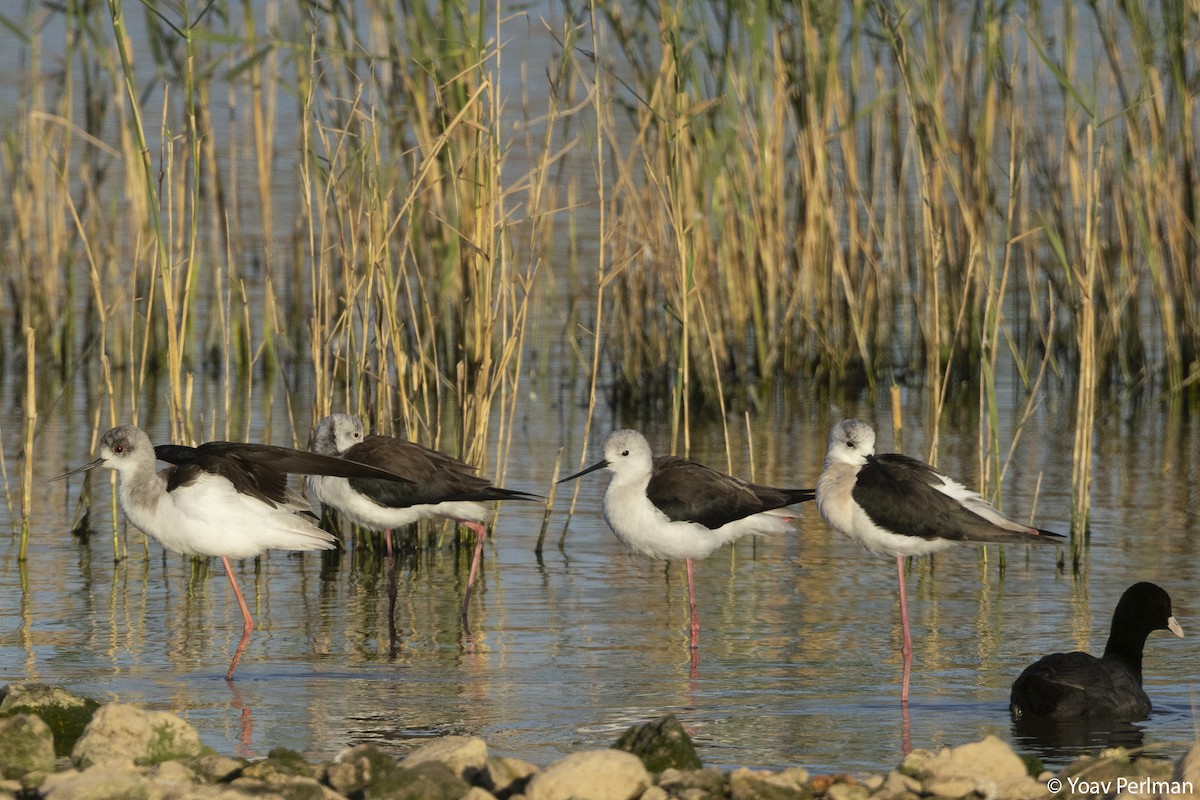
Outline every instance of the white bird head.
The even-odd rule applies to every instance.
[[[825,462],[826,466],[836,463],[841,463],[859,466],[866,463],[867,457],[874,454],[876,436],[872,427],[866,422],[856,419],[848,419],[838,422],[832,429],[829,436],[829,447]]]
[[[310,450],[321,455],[341,456],[352,446],[362,441],[364,434],[364,427],[360,418],[347,414],[332,414],[322,419],[314,430],[310,442]]]
[[[622,429],[612,433],[605,439],[603,447],[604,459],[579,472],[558,481],[562,483],[603,468],[609,469],[617,479],[628,479],[650,474],[653,467],[653,455],[649,444],[643,435],[633,429]]]
[[[91,462],[53,479],[60,480],[101,466],[119,471],[148,464],[152,469],[155,462],[155,452],[147,434],[134,425],[125,425],[108,430],[102,437],[99,444],[99,457]]]

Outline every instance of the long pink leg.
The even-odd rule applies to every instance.
[[[698,650],[699,629],[700,629],[694,588],[693,569],[693,563],[691,558],[685,560],[689,597],[689,605],[691,617],[690,638],[690,649],[694,651]]]
[[[908,702],[912,657],[912,643],[909,625],[904,572],[905,556],[897,556],[897,564],[899,583],[900,606],[902,621],[902,642],[903,672],[901,702],[904,706]]]
[[[232,682],[235,669],[239,661],[245,646],[254,627],[254,622],[251,616],[234,574],[232,567],[227,557],[221,556],[222,561],[232,588],[243,615],[244,624],[242,637],[236,650],[226,675],[226,681]]]
[[[391,529],[389,528],[384,531],[385,538],[386,552],[389,562],[393,560],[392,535]]]
[[[486,527],[478,522],[458,520],[464,525],[475,532],[477,539],[469,572],[463,603],[461,609],[461,616],[465,627],[467,627],[468,610],[472,589],[480,566],[484,544],[487,534]]]

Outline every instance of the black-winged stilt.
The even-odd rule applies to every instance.
[[[692,560],[706,557],[722,545],[747,534],[785,533],[793,530],[788,523],[797,515],[782,508],[814,498],[812,489],[784,489],[755,484],[719,472],[691,460],[674,456],[654,457],[647,439],[637,431],[626,429],[612,432],[603,443],[604,459],[558,482],[566,482],[606,467],[613,474],[603,499],[603,515],[615,535],[630,551],[653,558],[685,561],[691,617],[691,650],[698,648],[699,624],[694,589]]]
[[[911,670],[912,644],[908,618],[903,558],[930,554],[960,542],[1023,544],[1062,540],[1062,535],[1017,523],[999,512],[979,495],[920,460],[899,454],[875,454],[875,431],[868,423],[855,419],[839,421],[831,430],[825,465],[816,487],[816,501],[820,514],[830,526],[872,552],[896,557],[903,639],[902,644],[903,670],[901,701],[907,704]]]

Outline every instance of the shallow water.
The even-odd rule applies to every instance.
[[[1056,547],[1008,548],[1001,571],[999,549],[958,548],[912,564],[907,578],[915,644],[912,698],[907,716],[899,707],[899,629],[894,562],[864,552],[827,529],[809,505],[793,536],[744,540],[696,564],[702,636],[698,664],[689,664],[686,586],[682,568],[626,554],[599,515],[605,472],[582,478],[577,508],[559,548],[572,487],[560,487],[542,560],[533,553],[544,511],[538,503],[508,503],[499,514],[470,611],[470,637],[457,618],[468,553],[443,529],[410,534],[395,566],[395,601],[389,600],[389,572],[382,556],[365,542],[337,557],[276,553],[237,565],[257,625],[231,687],[222,679],[242,625],[219,562],[199,567],[122,528],[127,557],[113,564],[108,482],[95,479],[91,538],[82,542],[67,532],[81,484],[40,481],[27,566],[18,568],[15,536],[0,549],[0,679],[56,682],[99,699],[137,702],[183,713],[211,748],[253,757],[283,745],[315,758],[331,758],[344,746],[370,740],[400,752],[428,737],[450,733],[483,735],[493,751],[544,763],[581,748],[609,746],[626,727],[671,711],[687,725],[706,764],[869,773],[894,767],[906,746],[936,748],[995,734],[1059,765],[1087,747],[1054,747],[1015,735],[1007,718],[1007,688],[1026,663],[1055,649],[1102,649],[1112,608],[1127,584],[1147,578],[1167,587],[1186,632],[1195,632],[1196,521],[1191,511],[1197,436],[1189,420],[1153,412],[1124,420],[1122,437],[1102,437],[1087,572],[1077,579],[1059,567]],[[1037,524],[1066,531],[1070,430],[1057,430],[1052,402],[1025,432],[1004,484],[1004,506],[1018,515],[1037,499]],[[811,486],[821,469],[827,427],[843,413],[887,420],[882,410],[866,406],[812,413],[799,407],[753,422],[755,478],[768,483]],[[1174,752],[1196,737],[1194,639],[1152,635],[1144,665],[1155,714],[1132,729],[1136,740]],[[530,397],[521,434],[530,445],[515,448],[505,484],[545,494],[559,446],[573,470],[582,442],[570,410]],[[61,443],[38,467],[47,478],[89,458],[86,429],[50,419],[43,441]],[[976,472],[973,436],[953,436],[943,423],[940,464],[968,481]],[[725,469],[720,430],[698,428],[691,456]],[[750,474],[746,431],[734,429],[734,472]],[[923,436],[910,422],[906,451],[924,453]],[[646,428],[656,449],[666,448],[666,435]],[[893,443],[885,422],[880,449]]]

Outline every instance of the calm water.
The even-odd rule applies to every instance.
[[[498,519],[470,616],[474,636],[467,642],[457,616],[468,553],[437,531],[424,533],[397,563],[392,602],[386,565],[370,547],[360,546],[335,559],[277,553],[239,565],[239,576],[258,623],[231,688],[222,678],[242,626],[219,562],[204,570],[129,531],[121,535],[128,557],[113,565],[109,482],[95,480],[91,539],[81,542],[68,532],[81,485],[42,481],[90,458],[87,429],[72,414],[45,422],[28,565],[19,570],[15,536],[0,548],[0,667],[3,680],[46,680],[104,700],[130,701],[182,712],[213,749],[255,757],[282,745],[316,758],[330,758],[346,745],[370,740],[401,752],[431,735],[479,734],[495,752],[546,763],[570,751],[610,745],[624,728],[670,711],[685,721],[707,764],[871,772],[896,766],[904,746],[933,747],[969,742],[989,733],[1015,741],[1006,710],[1008,687],[1025,664],[1054,649],[1102,649],[1112,608],[1124,587],[1139,579],[1155,580],[1169,589],[1185,632],[1196,633],[1196,425],[1161,408],[1148,408],[1101,431],[1089,569],[1078,581],[1058,569],[1055,548],[1010,549],[1001,573],[999,550],[955,549],[914,565],[908,579],[915,643],[912,701],[907,720],[900,712],[896,577],[892,561],[868,555],[829,531],[809,505],[793,536],[743,541],[696,565],[702,630],[699,664],[691,669],[687,647],[688,612],[682,567],[628,556],[607,529],[598,509],[607,474],[587,475],[561,549],[557,546],[570,503],[569,487],[556,501],[543,560],[533,553],[543,515],[539,504],[507,504]],[[845,414],[882,420],[881,450],[893,444],[883,407],[822,408],[814,401],[753,421],[754,475],[764,482],[811,486],[821,468],[828,426]],[[1070,437],[1052,398],[1025,432],[1004,483],[1004,507],[1020,515],[1036,501],[1039,525],[1066,530]],[[1135,738],[1176,752],[1197,735],[1195,641],[1155,633],[1148,646],[1145,675],[1156,713],[1131,731]],[[505,483],[544,493],[560,446],[573,469],[583,442],[576,408],[539,394],[525,400],[520,433],[530,446],[515,448]],[[971,425],[951,414],[943,424],[940,464],[970,482],[977,470]],[[692,457],[725,469],[720,429],[699,429],[692,442]],[[750,474],[746,432],[733,428],[735,472]],[[1059,762],[1080,750],[1059,751],[1022,739],[1017,746]],[[905,431],[905,450],[923,454],[927,446],[915,419]],[[656,447],[666,448],[665,433],[643,425]],[[592,436],[590,464],[602,433]],[[153,436],[166,428],[147,420]]]

